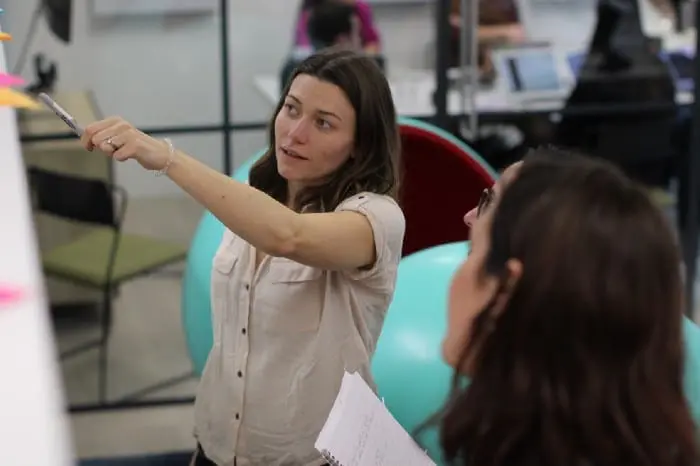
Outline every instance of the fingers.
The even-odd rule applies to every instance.
[[[131,141],[117,147],[120,147],[112,153],[112,157],[118,161],[123,161],[127,160],[136,156],[137,150],[137,146],[135,141]]]
[[[113,143],[115,138],[131,129],[131,125],[120,117],[112,117],[92,123],[86,127],[83,135],[81,138],[81,142],[86,149],[91,151],[97,148],[105,152],[110,153],[114,152],[119,146]],[[105,144],[111,138],[112,144]]]

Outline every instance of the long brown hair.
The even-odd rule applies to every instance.
[[[252,186],[265,192],[281,202],[287,203],[287,181],[278,173],[275,151],[275,118],[282,108],[290,87],[297,75],[305,74],[340,87],[355,110],[356,117],[353,155],[321,185],[304,188],[294,201],[297,209],[305,208],[314,211],[333,211],[344,199],[363,191],[389,195],[397,200],[399,185],[399,163],[401,146],[396,113],[390,89],[386,79],[374,60],[362,54],[353,51],[330,48],[310,56],[297,67],[285,88],[269,125],[269,149],[251,168],[249,179]]]
[[[700,463],[695,427],[682,389],[683,363],[682,323],[683,308],[680,257],[671,228],[661,211],[654,206],[645,191],[609,164],[549,149],[526,160],[515,181],[506,187],[491,219],[490,246],[481,274],[506,280],[506,262],[514,257],[523,263],[523,273],[503,309],[496,313],[494,304],[487,306],[475,319],[458,368],[470,360],[470,383],[465,387],[463,376],[455,374],[452,395],[441,416],[441,443],[446,459],[463,465],[487,466],[636,465],[659,466],[694,466]]]

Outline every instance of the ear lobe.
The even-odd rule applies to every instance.
[[[510,294],[518,284],[523,272],[523,265],[521,261],[517,259],[509,259],[506,263],[506,269],[508,276],[507,280],[505,284],[505,291]]]

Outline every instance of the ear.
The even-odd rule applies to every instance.
[[[505,265],[506,276],[498,296],[496,298],[492,313],[492,318],[497,319],[504,311],[508,303],[522,276],[523,270],[523,265],[521,261],[517,259],[509,259]]]

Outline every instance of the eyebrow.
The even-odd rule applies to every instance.
[[[337,114],[333,112],[325,110],[319,109],[318,108],[317,113],[323,116],[331,117],[335,118],[340,121],[342,121],[342,118]],[[288,92],[287,97],[294,101],[300,105],[304,105],[303,104],[299,98]]]

